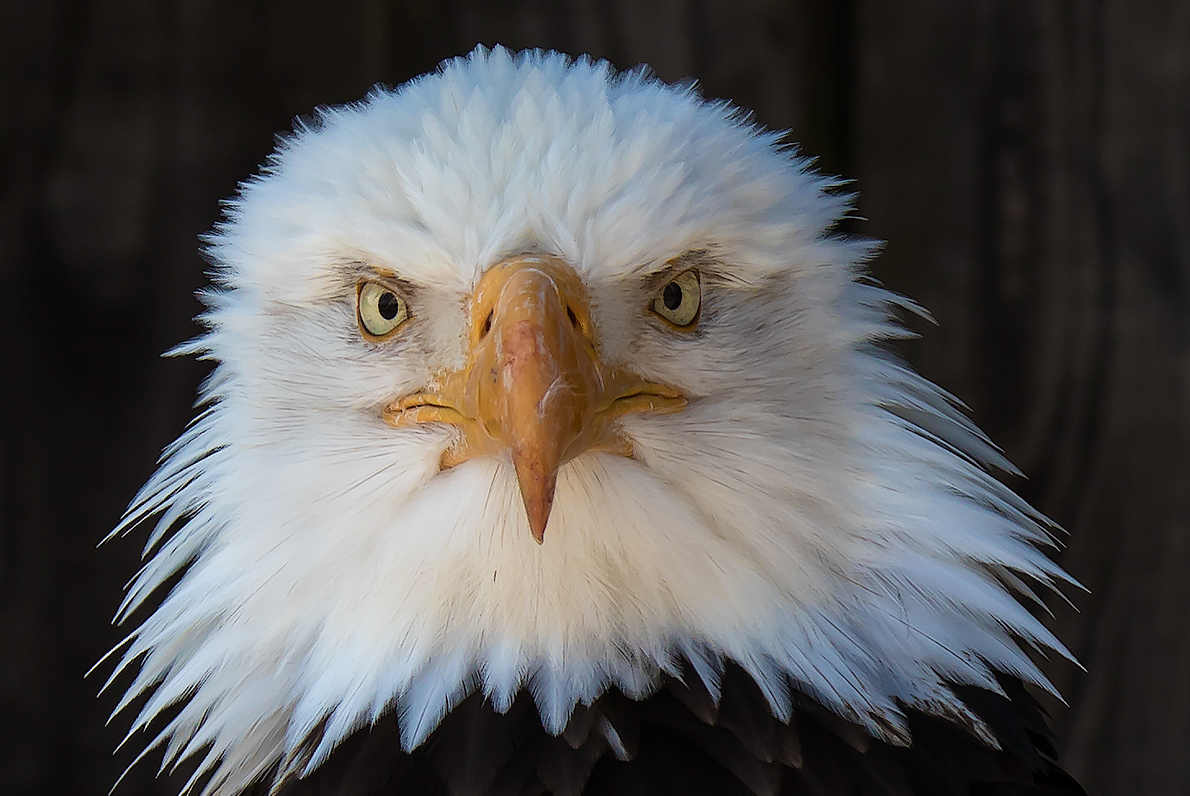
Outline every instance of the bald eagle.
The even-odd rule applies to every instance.
[[[207,243],[214,270],[203,337],[179,349],[214,361],[197,418],[171,447],[113,535],[156,516],[145,557],[116,618],[158,602],[120,648],[115,674],[132,677],[118,711],[139,705],[130,736],[145,730],[168,768],[189,759],[195,773],[186,790],[211,796],[242,794],[1081,794],[1056,763],[1045,718],[1027,688],[1054,691],[1029,653],[1070,655],[1025,606],[1069,579],[1046,554],[1054,526],[988,472],[1013,468],[943,391],[909,369],[887,346],[907,334],[896,314],[917,309],[864,275],[875,245],[834,232],[851,198],[739,110],[637,72],[554,53],[479,49],[429,75],[302,123],[240,191]]]

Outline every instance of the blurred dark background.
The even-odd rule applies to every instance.
[[[847,229],[889,241],[873,270],[889,287],[920,300],[940,321],[905,351],[922,371],[969,403],[976,419],[1031,477],[1013,485],[1071,532],[1061,561],[1091,592],[1071,595],[1080,611],[1057,604],[1052,624],[1090,672],[1057,662],[1049,668],[1070,705],[1053,710],[1065,761],[1093,796],[1190,794],[1190,314],[1190,3],[1171,0],[658,0],[520,0],[500,7],[464,0],[178,0],[8,0],[0,5],[0,632],[0,794],[103,794],[134,755],[111,752],[131,717],[103,726],[115,695],[95,699],[105,673],[83,680],[83,673],[123,635],[108,622],[138,561],[143,531],[95,550],[167,443],[184,428],[204,365],[157,355],[197,332],[195,291],[205,282],[196,238],[217,219],[220,201],[267,156],[275,134],[317,105],[357,100],[374,82],[399,83],[481,43],[592,53],[625,68],[648,62],[664,80],[698,77],[704,93],[753,108],[760,123],[786,129],[826,171],[855,179],[859,216]],[[149,761],[129,774],[116,796],[177,792]]]

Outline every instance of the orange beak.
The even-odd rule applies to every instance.
[[[383,417],[391,426],[404,427],[425,422],[451,423],[462,431],[457,444],[443,454],[442,465],[445,469],[475,457],[508,453],[515,469],[533,539],[542,544],[553,503],[558,472],[562,465],[587,450],[604,450],[631,457],[633,447],[613,422],[627,412],[681,410],[687,401],[678,391],[601,363],[593,337],[588,295],[578,275],[560,259],[547,256],[523,256],[497,263],[482,276],[471,303],[468,364],[461,370],[440,374],[433,389],[402,397],[385,406]]]

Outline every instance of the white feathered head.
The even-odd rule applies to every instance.
[[[216,285],[206,296],[208,334],[186,348],[218,363],[202,394],[205,408],[134,502],[122,527],[160,513],[148,560],[120,612],[126,616],[180,569],[185,575],[130,638],[120,669],[140,662],[126,701],[146,696],[136,729],[176,702],[181,706],[158,737],[170,763],[202,749],[214,792],[230,794],[274,766],[311,770],[343,737],[388,710],[398,710],[405,748],[418,746],[457,700],[478,689],[500,709],[528,688],[549,731],[611,686],[640,697],[680,658],[689,660],[713,692],[724,660],[740,664],[761,686],[776,716],[789,715],[791,690],[803,691],[886,740],[902,736],[906,706],[972,720],[948,683],[996,687],[995,670],[1048,686],[1020,645],[1063,650],[1016,598],[1064,577],[1042,552],[1047,522],[984,469],[1009,466],[945,393],[908,369],[883,347],[904,334],[892,316],[904,302],[863,277],[872,244],[830,234],[849,204],[836,186],[732,107],[606,64],[546,53],[479,50],[397,90],[377,90],[358,105],[325,110],[282,144],[261,174],[245,184],[210,241]]]

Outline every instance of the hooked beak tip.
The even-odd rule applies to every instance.
[[[532,495],[522,493],[532,536],[539,546],[543,544],[546,527],[548,522],[552,507],[554,489],[552,483],[550,487]]]
[[[543,543],[546,527],[550,516],[555,495],[558,467],[555,460],[546,461],[541,448],[528,452],[513,449],[513,461],[519,488],[533,538],[539,545]]]

